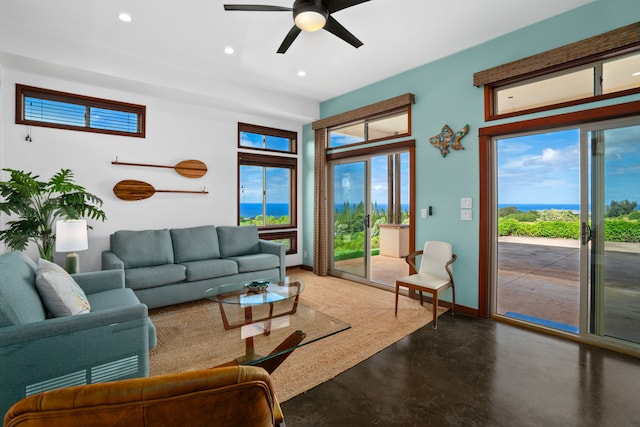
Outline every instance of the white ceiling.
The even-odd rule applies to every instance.
[[[0,63],[32,70],[36,66],[54,76],[61,74],[95,84],[118,84],[120,88],[134,90],[148,86],[174,94],[197,94],[203,103],[230,105],[251,102],[256,110],[273,108],[300,120],[317,119],[317,103],[407,70],[479,44],[501,35],[578,7],[594,0],[374,0],[337,12],[333,16],[365,44],[357,50],[326,31],[302,33],[284,55],[275,52],[293,24],[291,13],[285,12],[224,12],[223,4],[268,4],[291,7],[293,0],[108,0],[0,0]],[[123,10],[133,16],[133,22],[126,24],[117,19]],[[292,97],[309,108],[286,109]],[[222,50],[227,46],[233,47],[236,53],[228,56]],[[298,77],[298,70],[306,71],[306,77]]]

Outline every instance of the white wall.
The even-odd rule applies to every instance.
[[[287,119],[263,116],[206,106],[201,102],[191,104],[158,96],[152,96],[55,78],[0,65],[0,113],[2,128],[0,139],[0,167],[31,171],[46,180],[63,167],[74,171],[76,182],[104,200],[103,210],[107,213],[107,222],[88,221],[94,227],[89,232],[89,250],[80,253],[81,271],[99,270],[101,266],[101,252],[109,247],[109,234],[121,229],[150,229],[194,226],[207,224],[220,225],[235,225],[237,220],[237,121],[301,132],[301,124]],[[15,124],[15,83],[145,105],[147,109],[146,138],[135,138],[38,127],[28,127]],[[194,194],[158,193],[146,200],[130,202],[119,200],[113,193],[113,186],[122,179],[137,179],[150,183],[157,189],[200,190],[205,187],[209,195]],[[116,158],[122,162],[174,165],[182,160],[197,159],[206,162],[209,171],[203,178],[191,179],[183,177],[171,169],[111,165]],[[301,254],[287,256],[287,265],[301,264]],[[39,256],[33,244],[27,252],[34,260]],[[65,254],[55,254],[55,260],[63,265]],[[302,233],[300,227],[298,248],[302,248]],[[33,142],[24,141],[28,130]],[[3,215],[0,224],[3,228],[7,218]],[[3,179],[9,178],[5,172]]]

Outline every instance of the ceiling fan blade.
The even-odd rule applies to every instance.
[[[351,33],[336,20],[330,14],[324,29],[340,38],[354,47],[357,48],[363,45],[363,43]]]
[[[224,7],[225,11],[292,11],[292,8],[277,6],[263,5],[241,4],[233,5],[229,5],[225,4]]]
[[[324,4],[326,7],[329,13],[333,13],[340,10],[345,9],[371,0],[324,0]]]
[[[288,33],[279,48],[277,52],[278,53],[284,54],[294,41],[300,33],[301,31],[298,27],[294,25]]]

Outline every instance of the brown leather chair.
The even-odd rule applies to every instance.
[[[275,397],[270,377],[264,369],[252,366],[233,366],[167,375],[77,386],[49,391],[24,398],[12,406],[6,414],[4,420],[4,427],[22,427],[117,426],[190,426],[285,426],[280,406]]]

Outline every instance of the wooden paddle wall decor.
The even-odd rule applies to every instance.
[[[200,191],[180,190],[164,190],[156,189],[150,184],[143,181],[135,180],[122,180],[115,185],[113,189],[114,194],[120,199],[128,201],[133,201],[146,199],[152,196],[156,193],[164,192],[165,193],[180,193],[203,194],[209,194],[204,188]]]
[[[174,169],[179,174],[188,178],[199,178],[203,176],[207,173],[208,169],[204,162],[197,160],[185,160],[180,162],[173,166],[165,165],[146,164],[140,163],[119,162],[116,156],[116,160],[111,163],[117,165],[139,166],[144,167],[167,168]]]

